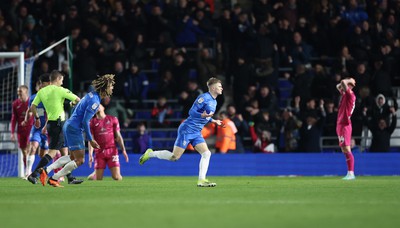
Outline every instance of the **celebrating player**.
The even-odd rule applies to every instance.
[[[32,115],[25,121],[26,112],[28,109],[29,98],[28,93],[28,86],[24,85],[19,86],[17,91],[18,95],[17,99],[13,101],[12,106],[11,129],[11,141],[15,141],[15,129],[17,125],[18,145],[22,152],[23,156],[23,159],[26,168],[26,161],[28,151],[29,139],[29,135],[33,122]],[[27,169],[25,168],[25,176],[29,175],[26,173]]]
[[[41,126],[41,122],[37,107],[42,102],[46,110],[47,116],[47,131],[49,135],[49,151],[40,161],[34,171],[28,176],[28,180],[33,184],[37,183],[36,179],[39,174],[39,171],[49,163],[56,154],[64,145],[64,136],[62,130],[65,121],[64,102],[66,98],[73,102],[79,102],[80,98],[67,89],[62,87],[64,76],[58,71],[55,70],[50,73],[50,84],[39,91],[32,103],[31,110],[35,118],[35,127],[39,128]]]
[[[90,175],[89,175],[88,179],[93,180],[102,180],[105,167],[108,166],[111,171],[112,177],[115,180],[122,180],[122,177],[120,173],[120,165],[119,161],[118,150],[115,144],[117,142],[122,151],[125,158],[126,162],[130,162],[125,148],[123,139],[120,132],[120,126],[117,118],[113,116],[106,115],[104,111],[104,106],[100,105],[95,117],[90,122],[90,129],[94,139],[99,143],[100,149],[94,149],[95,153],[95,160],[94,158],[95,166],[95,171]],[[89,167],[91,167],[93,160],[93,148],[89,143]]]
[[[100,148],[100,146],[92,136],[89,124],[91,119],[97,111],[99,107],[101,99],[111,96],[114,86],[114,75],[110,74],[106,74],[95,79],[92,83],[94,90],[85,95],[83,99],[76,106],[71,116],[66,122],[63,128],[63,132],[66,140],[66,144],[70,150],[70,154],[62,157],[45,169],[41,169],[40,174],[40,180],[43,185],[46,185],[46,179],[48,184],[54,187],[64,187],[59,184],[58,179],[63,176],[69,173],[84,163],[85,147],[83,132],[85,133],[87,139],[92,147],[96,148]],[[63,166],[65,167],[47,180],[47,175],[50,171]]]
[[[342,180],[355,180],[354,169],[354,159],[353,155],[351,151],[351,141],[352,129],[351,116],[353,112],[355,105],[355,100],[356,98],[352,90],[355,86],[356,82],[353,78],[346,78],[341,81],[336,87],[341,94],[341,99],[339,105],[336,132],[338,136],[339,145],[346,158],[347,166],[348,170],[347,175]]]
[[[201,133],[202,129],[207,122],[212,122],[220,126],[224,125],[221,120],[215,120],[211,118],[216,110],[217,101],[216,100],[217,96],[222,94],[223,88],[220,80],[216,78],[210,78],[207,82],[207,84],[209,91],[198,96],[189,111],[189,117],[178,127],[178,135],[174,145],[173,152],[166,150],[154,151],[150,148],[140,157],[139,162],[142,166],[148,159],[156,157],[157,158],[172,161],[178,160],[184,152],[189,143],[200,153],[201,157],[199,165],[199,176],[197,184],[198,187],[215,187],[216,183],[211,182],[206,179],[207,172],[211,155],[211,153]]]

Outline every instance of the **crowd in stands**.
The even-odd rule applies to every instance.
[[[351,76],[358,82],[355,91],[357,98],[353,116],[353,135],[359,145],[363,127],[368,126],[374,134],[384,138],[377,143],[380,151],[388,151],[387,142],[396,124],[397,99],[391,88],[400,84],[400,0],[367,1],[363,0],[252,0],[243,5],[229,1],[201,0],[44,0],[13,0],[0,2],[0,51],[24,51],[28,58],[56,41],[68,35],[72,38],[74,55],[73,70],[75,91],[87,89],[85,82],[105,73],[116,73],[116,83],[112,100],[106,103],[107,110],[117,116],[124,127],[132,127],[129,118],[134,118],[136,108],[151,108],[151,118],[156,119],[160,127],[167,126],[173,111],[165,101],[178,98],[182,111],[182,118],[186,117],[191,104],[198,95],[205,91],[208,78],[215,75],[224,78],[224,87],[232,88],[233,96],[224,113],[234,124],[236,129],[235,138],[237,151],[243,150],[243,138],[251,136],[255,150],[264,152],[321,151],[318,138],[322,136],[336,136],[335,128],[339,95],[335,86],[341,79]],[[51,51],[35,65],[34,78],[53,69],[66,71],[61,58],[62,46]],[[284,92],[278,81],[283,79],[289,81],[290,94],[283,102]],[[151,98],[159,100],[155,107],[145,107],[140,101]],[[227,97],[218,96],[219,110]],[[377,132],[386,128],[386,134]],[[331,144],[335,145],[337,140],[332,140]]]

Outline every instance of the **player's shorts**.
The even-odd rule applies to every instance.
[[[95,149],[95,163],[94,168],[97,169],[105,169],[107,164],[109,169],[110,168],[116,167],[120,167],[119,159],[118,150],[115,146],[114,148],[100,149]]]
[[[64,137],[62,129],[64,124],[64,121],[51,121],[49,120],[47,124],[47,130],[49,137],[49,149],[58,150],[59,150],[63,147],[64,143]]]
[[[30,142],[38,142],[39,144],[41,149],[47,150],[49,148],[47,140],[48,138],[46,134],[42,134],[42,129],[40,128],[38,129],[34,127],[32,127],[30,134]]]
[[[194,133],[186,133],[184,129],[182,128],[182,124],[178,129],[178,135],[176,140],[175,141],[174,146],[177,146],[181,148],[186,149],[186,148],[189,142],[194,148],[197,144],[199,144],[205,142],[205,141],[201,133],[202,132]]]
[[[68,120],[64,125],[63,129],[65,140],[65,144],[69,149],[71,151],[81,150],[85,150],[85,144],[82,129],[77,129],[69,124]]]
[[[29,139],[30,131],[28,130],[22,130],[24,131],[17,132],[18,140],[19,149],[20,148],[27,148],[27,147],[29,143]]]
[[[342,125],[338,124],[336,128],[336,132],[338,136],[339,144],[340,147],[349,146],[351,146],[352,127],[352,125],[350,124],[346,125]]]

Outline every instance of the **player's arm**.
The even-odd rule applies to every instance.
[[[93,160],[93,154],[94,148],[90,145],[92,144],[88,143],[88,147],[89,161],[89,168],[93,167],[92,166]],[[90,121],[90,130],[93,136],[93,123],[94,122]]]
[[[342,88],[341,83],[340,83],[336,85],[336,89],[341,93],[342,92]]]
[[[11,141],[15,141],[15,130],[17,121],[16,118],[17,115],[14,103],[12,105],[12,109],[11,124]]]
[[[94,148],[100,148],[100,147],[96,141],[94,140],[90,130],[90,121],[96,112],[99,106],[99,104],[94,104],[92,105],[87,107],[85,111],[84,116],[82,121],[82,125],[86,134],[87,139]]]
[[[88,143],[88,147],[89,159],[89,168],[93,167],[92,166],[93,160],[93,154],[94,148],[90,145],[92,144]]]
[[[35,124],[34,124],[36,128],[40,128],[41,122],[40,123],[40,118],[37,111],[37,107],[41,101],[40,96],[40,90],[35,97],[30,108],[30,110],[35,119]]]
[[[62,90],[64,98],[65,98],[71,101],[70,105],[73,106],[77,104],[80,100],[80,98],[69,90],[65,88],[61,88],[64,90]]]
[[[35,119],[35,124],[33,125],[37,128],[40,128],[41,123],[40,118],[37,111],[37,105],[34,104],[34,102],[31,106],[30,111],[31,109],[32,115],[33,115]]]
[[[348,89],[348,84],[347,86],[348,80],[347,79],[343,79],[340,83],[340,85],[344,92],[346,92]]]
[[[127,163],[128,161],[129,163],[129,158],[127,154],[126,149],[125,147],[123,138],[119,130],[117,131],[114,132],[114,133],[116,137],[116,139],[115,139],[119,146],[122,151],[124,157]]]

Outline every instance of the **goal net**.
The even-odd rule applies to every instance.
[[[11,127],[12,103],[17,97],[17,90],[19,85],[27,85],[29,89],[29,94],[35,93],[34,89],[32,92],[31,88],[35,88],[32,84],[33,68],[35,62],[39,62],[43,59],[51,55],[57,55],[56,57],[59,61],[58,70],[61,70],[61,62],[67,62],[70,70],[70,59],[72,55],[69,48],[69,37],[66,37],[61,40],[53,44],[40,52],[35,56],[27,59],[23,52],[0,52],[0,177],[6,177],[13,176],[24,177],[24,166],[22,154],[16,142],[11,141]],[[52,50],[57,46],[57,50]]]

